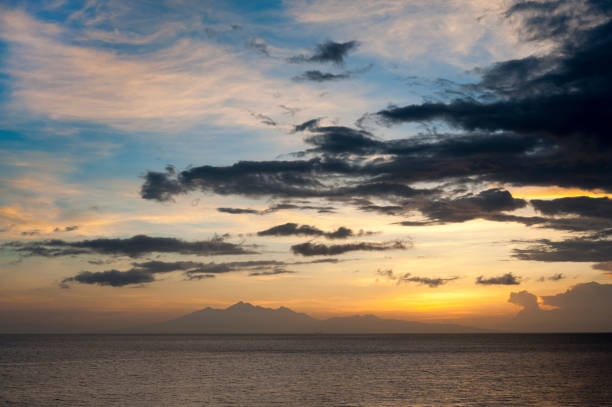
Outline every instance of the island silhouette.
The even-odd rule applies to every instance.
[[[241,301],[224,309],[217,309],[208,307],[171,320],[142,327],[136,331],[140,333],[181,334],[337,334],[375,334],[446,333],[482,333],[491,331],[462,325],[429,323],[391,319],[383,319],[371,314],[321,319],[314,318],[304,313],[296,312],[284,306],[275,309],[263,307]]]

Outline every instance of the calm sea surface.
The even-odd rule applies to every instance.
[[[76,405],[177,406],[531,406],[612,406],[612,335],[306,335],[289,336],[277,335],[162,336],[118,335],[0,335],[0,405],[35,406]]]

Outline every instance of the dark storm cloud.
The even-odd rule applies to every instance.
[[[331,199],[374,196],[384,199],[412,196],[430,192],[411,188],[408,184],[423,181],[440,181],[450,178],[474,176],[474,172],[483,174],[487,172],[507,177],[512,165],[519,157],[543,146],[545,142],[539,137],[522,138],[512,135],[488,135],[472,134],[459,137],[447,136],[420,136],[407,140],[393,140],[385,142],[374,139],[371,133],[342,126],[314,126],[308,122],[298,127],[310,130],[313,134],[304,140],[314,146],[305,153],[324,155],[307,160],[283,161],[241,162],[225,167],[201,166],[177,173],[170,167],[165,173],[147,172],[141,191],[142,198],[163,201],[172,200],[173,196],[195,190],[208,191],[223,195],[232,194],[251,196],[271,196],[291,198],[318,197]],[[346,154],[361,155],[384,154],[393,155],[391,159],[364,161],[360,158],[354,159],[346,158]]]
[[[3,244],[2,248],[12,250],[24,256],[37,256],[54,257],[87,254],[124,255],[122,256],[137,257],[151,253],[170,253],[198,255],[233,255],[254,253],[240,245],[227,242],[218,237],[208,240],[190,242],[175,238],[163,237],[152,237],[144,235],[137,235],[130,238],[104,238],[71,242],[58,239],[54,239],[34,241],[14,241]]]
[[[611,82],[607,68],[612,56],[610,48],[612,29],[610,14],[612,9],[609,5],[602,7],[603,2],[594,0],[581,2],[563,0],[546,2],[544,9],[537,10],[543,4],[533,7],[534,2],[518,2],[507,11],[511,15],[524,16],[523,28],[533,33],[532,38],[551,38],[558,41],[558,46],[551,54],[501,62],[485,69],[478,89],[503,98],[491,103],[484,103],[476,100],[458,99],[450,103],[427,103],[387,109],[379,112],[380,117],[391,122],[441,120],[468,130],[478,129],[491,131],[504,130],[527,134],[537,132],[564,137],[579,134],[609,147],[610,143],[605,136],[610,105],[609,93]],[[560,7],[569,4],[566,14],[552,18],[545,9]],[[593,20],[593,25],[573,25],[570,20],[578,17]],[[563,32],[562,36],[554,34]]]
[[[307,160],[285,161],[242,161],[230,166],[221,167],[207,166],[195,167],[176,174],[172,171],[161,172],[148,172],[145,176],[145,182],[141,188],[141,196],[145,199],[161,201],[171,201],[175,195],[183,194],[196,190],[224,195],[234,194],[252,197],[272,196],[282,198],[325,198],[332,199],[375,196],[392,197],[407,197],[430,193],[430,191],[415,189],[403,183],[375,179],[365,180],[359,183],[334,184],[332,181],[342,182],[342,176],[361,177],[380,170],[333,158],[317,158]]]
[[[168,273],[176,271],[185,271],[187,273],[210,265],[209,264],[189,261],[168,262],[158,261],[147,261],[149,262],[132,263],[133,268],[124,271],[114,270],[116,269],[97,272],[83,271],[75,276],[64,279],[60,285],[64,286],[68,283],[75,282],[86,284],[109,285],[115,287],[119,287],[128,285],[148,283],[155,281],[154,274],[164,273]],[[208,274],[226,272],[228,272],[222,269],[209,271]]]
[[[195,190],[210,191],[221,195],[236,194],[251,196],[258,196],[271,195],[287,197],[305,197],[318,195],[322,186],[321,182],[311,175],[313,169],[320,165],[316,159],[307,161],[265,161],[261,162],[243,161],[227,167],[202,166],[183,171],[176,176],[172,171],[160,172],[148,172],[145,176],[145,182],[141,189],[141,196],[145,199],[151,199],[161,201],[171,201],[174,195],[182,194]]]
[[[612,26],[607,15],[606,22],[595,28],[576,32],[572,39],[562,43],[554,54],[540,57],[531,57],[499,63],[484,71],[483,80],[478,86],[483,92],[489,92],[499,99],[489,103],[471,99],[458,99],[448,103],[429,103],[391,108],[377,112],[382,119],[391,122],[429,121],[438,119],[465,130],[508,131],[523,134],[547,134],[562,139],[570,139],[585,150],[595,147],[610,148],[611,144],[607,136],[607,119],[610,113],[610,91],[612,84],[608,70],[604,66],[611,62]]]
[[[612,24],[610,20],[611,7],[599,1],[572,2],[568,1],[544,2],[546,3],[520,2],[510,9],[509,14],[523,16],[524,29],[531,33],[530,38],[553,38],[559,44],[551,54],[502,62],[483,70],[483,80],[473,88],[483,95],[482,100],[462,98],[446,103],[426,103],[385,109],[377,113],[386,124],[440,120],[467,131],[510,132],[522,137],[531,137],[538,134],[555,143],[556,147],[511,163],[511,168],[501,174],[479,172],[491,179],[522,184],[551,185],[612,189],[610,150],[612,145],[608,127],[612,106],[612,79],[607,67],[612,63]],[[589,20],[592,24],[576,24],[576,19]],[[545,10],[556,9],[554,19]]]
[[[583,106],[576,109],[576,105],[588,102],[573,95],[567,95],[563,97],[548,97],[548,100],[542,100],[545,96],[527,100],[486,103],[472,101],[456,100],[448,104],[438,103],[427,103],[420,105],[413,105],[401,108],[393,108],[378,112],[380,116],[391,122],[419,122],[439,119],[457,127],[470,131],[482,130],[487,131],[506,131],[529,134],[534,133],[549,134],[565,137],[582,132],[586,126],[592,133],[592,137],[601,137],[598,141],[608,144],[604,137],[604,120],[610,112],[606,106],[595,106],[593,104],[605,101],[590,101],[592,106]],[[580,115],[597,116],[590,118],[593,122],[589,124],[576,123]]]
[[[492,134],[477,132],[462,134],[420,134],[407,139],[399,139],[384,141],[376,139],[371,132],[344,126],[326,126],[310,125],[303,130],[308,130],[318,135],[306,138],[305,142],[314,145],[315,149],[308,152],[317,152],[329,155],[350,153],[363,155],[382,154],[392,155],[398,158],[422,160],[425,164],[427,159],[464,158],[477,159],[487,158],[492,155],[499,158],[521,156],[554,146],[552,142],[540,136],[524,137],[512,133]]]
[[[323,72],[318,70],[309,70],[293,78],[296,81],[300,81],[325,82],[335,81],[347,79],[351,77],[351,72],[347,71],[336,74],[331,73],[327,72]]]
[[[555,199],[551,200],[531,200],[530,204],[539,212],[551,217],[531,216],[519,216],[507,214],[497,214],[491,217],[490,220],[522,223],[526,225],[575,232],[590,232],[590,238],[604,238],[611,235],[612,227],[612,213],[609,213],[611,201],[607,198],[593,198],[582,196]]]
[[[373,138],[369,132],[338,126],[310,127],[314,134],[306,138],[306,142],[314,146],[308,153],[318,153],[324,156],[308,160],[247,162],[240,162],[228,167],[203,166],[189,169],[176,174],[172,171],[161,173],[148,172],[141,190],[142,198],[163,201],[171,200],[173,196],[195,190],[208,191],[223,195],[232,194],[251,196],[271,196],[291,198],[318,197],[332,199],[340,198],[369,197],[391,200],[398,198],[430,194],[435,191],[416,190],[407,184],[418,182],[439,181],[461,177],[472,177],[475,181],[490,178],[516,179],[529,176],[527,167],[520,170],[516,167],[522,156],[529,156],[531,160],[536,160],[534,151],[543,148],[546,144],[544,140],[538,137],[521,138],[513,135],[489,135],[473,134],[455,137],[451,136],[418,136],[408,140],[394,140],[382,142]],[[347,154],[359,155],[388,154],[392,158],[366,161],[348,158]],[[533,171],[547,184],[553,183],[545,166]],[[567,179],[577,178],[582,174],[574,172],[575,168],[567,168]]]
[[[525,200],[513,198],[508,191],[500,189],[490,189],[481,192],[475,195],[471,194],[460,197],[456,199],[448,200],[429,201],[423,206],[418,209],[431,220],[441,223],[452,222],[462,222],[473,219],[480,218],[485,218],[498,212],[507,211],[511,211],[525,207],[527,204]]]
[[[328,41],[321,44],[317,45],[315,50],[311,56],[301,55],[295,56],[288,59],[290,63],[318,62],[323,63],[331,62],[339,65],[343,64],[345,57],[360,45],[357,41],[350,41],[342,43]]]
[[[295,223],[285,223],[287,224],[278,225],[257,233],[260,236],[288,236],[292,235],[315,236],[322,236],[331,239],[343,239],[354,236],[356,235],[352,230],[343,226],[332,232],[326,232],[314,226],[306,225],[299,225]]]
[[[412,273],[396,274],[390,269],[386,270],[379,270],[375,273],[378,275],[397,282],[398,284],[405,283],[415,283],[428,286],[432,288],[435,288],[445,284],[451,281],[458,279],[459,277],[456,276],[448,278],[434,278],[413,276]]]
[[[536,226],[540,228],[544,228],[568,231],[573,232],[579,232],[598,231],[605,232],[605,230],[612,228],[612,219],[605,219],[586,217],[554,218],[548,218],[537,216],[522,216],[506,214],[495,214],[487,217],[486,219],[501,222],[511,222],[520,223],[529,226]]]
[[[84,284],[95,284],[105,286],[119,287],[128,285],[148,283],[156,280],[152,274],[142,270],[136,269],[125,271],[119,271],[114,269],[100,272],[94,272],[84,271],[73,277],[67,278],[62,281],[62,284],[73,282],[76,282]]]
[[[516,285],[520,284],[520,278],[511,273],[506,273],[504,275],[486,278],[483,276],[479,276],[476,280],[476,284],[487,285]]]
[[[588,236],[557,241],[553,241],[546,239],[537,240],[532,242],[532,246],[524,249],[513,249],[513,257],[523,260],[554,262],[603,262],[612,261],[612,240],[595,238]]]
[[[164,172],[147,172],[141,191],[143,199],[170,201],[175,196],[193,191],[288,199],[319,198],[352,204],[361,210],[402,215],[419,210],[425,221],[405,220],[404,225],[431,225],[479,218],[575,232],[602,231],[612,228],[608,199],[584,198],[550,201],[534,200],[533,205],[543,216],[521,216],[507,212],[525,207],[525,201],[514,198],[503,189],[478,192],[483,185],[554,186],[612,191],[612,140],[609,136],[609,119],[612,115],[612,82],[608,67],[612,64],[612,8],[600,1],[513,2],[507,14],[521,23],[524,37],[529,40],[552,39],[554,44],[549,53],[502,62],[480,69],[481,81],[465,87],[466,95],[446,102],[429,102],[380,110],[374,117],[388,125],[407,122],[428,122],[440,120],[460,130],[454,134],[418,134],[405,139],[383,140],[360,127],[322,126],[317,118],[296,126],[294,132],[307,132],[304,140],[311,148],[297,153],[294,161],[244,161],[225,167],[201,166],[176,173],[172,167]],[[459,196],[449,188],[456,183],[472,192]],[[306,61],[312,57],[300,56],[293,62]],[[416,189],[414,185],[428,185],[430,190]],[[322,48],[311,56],[325,54]]]
[[[360,153],[362,154],[371,152],[382,151],[383,143],[374,139],[372,134],[363,130],[358,130],[342,126],[335,126],[311,127],[308,129],[315,134],[304,139],[305,142],[316,147],[307,151],[329,154]]]
[[[410,248],[411,244],[401,241],[392,241],[391,242],[373,243],[367,242],[327,245],[308,242],[291,246],[291,249],[294,254],[299,254],[305,256],[328,256],[341,254],[352,251],[376,251],[399,250],[404,250]]]
[[[577,215],[581,216],[603,218],[608,219],[612,219],[612,200],[606,197],[598,198],[593,198],[584,196],[578,197],[569,197],[550,200],[531,200],[530,202],[536,210],[546,215]]]
[[[173,166],[167,165],[164,172],[156,172],[148,171],[143,177],[145,182],[141,188],[141,196],[145,199],[154,199],[160,201],[171,201],[173,196],[184,193],[183,188],[179,183],[169,178],[177,174]]]
[[[405,226],[418,226],[439,225],[449,223],[458,223],[476,219],[484,219],[492,221],[521,223],[528,226],[537,225],[541,227],[553,228],[565,230],[592,230],[592,228],[582,229],[588,226],[597,226],[581,223],[579,219],[564,219],[560,220],[541,217],[529,217],[507,214],[502,212],[518,210],[527,206],[527,201],[513,197],[509,191],[497,188],[493,188],[475,194],[471,193],[454,198],[438,199],[433,199],[415,203],[408,207],[390,207],[391,213],[400,213],[409,209],[417,209],[428,219],[423,221],[404,221],[395,223]]]

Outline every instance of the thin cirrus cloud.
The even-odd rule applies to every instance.
[[[272,205],[265,209],[261,210],[249,208],[243,208],[221,207],[217,208],[218,212],[237,215],[242,214],[251,214],[264,215],[269,214],[283,210],[314,210],[320,213],[334,213],[336,207],[328,206],[322,206],[298,204],[294,204],[286,202],[282,202],[277,204]]]
[[[0,19],[0,38],[7,43],[8,64],[6,70],[15,80],[12,101],[14,108],[25,107],[32,112],[61,120],[81,120],[104,124],[125,130],[146,129],[160,131],[174,131],[200,122],[223,124],[230,123],[247,127],[258,126],[261,120],[248,114],[248,110],[256,107],[267,115],[282,117],[281,104],[292,104],[298,99],[312,110],[331,111],[362,103],[356,94],[339,104],[344,95],[332,95],[324,100],[319,97],[317,91],[293,82],[288,78],[273,78],[264,74],[267,64],[258,65],[246,62],[238,51],[233,52],[210,41],[176,35],[171,43],[137,55],[114,52],[106,48],[93,48],[88,41],[67,41],[66,37],[80,38],[61,26],[39,21],[20,11],[3,9]],[[287,96],[279,99],[278,94],[269,90],[282,88]]]
[[[567,277],[562,273],[558,273],[547,277],[541,277],[537,280],[541,282],[550,281],[559,281],[564,279]]]
[[[389,280],[396,281],[398,285],[402,283],[414,283],[422,285],[426,285],[431,288],[436,288],[442,285],[446,284],[459,278],[458,276],[448,277],[449,278],[435,277],[436,278],[428,277],[423,277],[415,276],[410,273],[398,274],[394,273],[392,269],[387,269],[385,270],[377,270],[376,274],[379,276],[389,279]]]
[[[401,241],[382,242],[364,242],[328,245],[319,243],[307,242],[291,246],[292,253],[304,256],[330,256],[337,255],[353,251],[378,251],[401,250],[409,249],[412,245],[410,242]]]
[[[71,225],[73,226],[68,226],[61,228],[57,227],[52,231],[55,232],[70,232],[79,229],[79,227],[75,225]]]
[[[334,231],[330,232],[326,232],[314,226],[308,225],[299,225],[291,222],[275,226],[257,233],[258,236],[289,236],[293,235],[302,236],[311,236],[324,237],[328,239],[344,239],[358,235],[371,234],[363,231],[356,233],[353,230],[343,226],[340,227]]]
[[[409,61],[412,65],[436,59],[466,68],[504,58],[525,56],[535,49],[519,41],[514,24],[502,15],[507,5],[504,1],[474,0],[467,1],[421,0],[408,2],[399,0],[315,0],[290,0],[286,2],[288,13],[298,22],[311,29],[324,29],[339,38],[353,38],[361,42],[360,52],[397,61]]]
[[[249,276],[274,276],[284,274],[294,274],[297,272],[281,268],[277,268],[269,271],[253,272],[249,273]]]
[[[208,240],[194,241],[186,241],[181,239],[169,237],[153,237],[145,235],[137,235],[130,238],[105,238],[77,241],[68,241],[57,239],[26,241],[10,241],[0,246],[4,249],[13,251],[22,256],[34,256],[53,257],[96,254],[138,257],[152,253],[173,253],[187,255],[199,255],[203,256],[216,255],[232,255],[251,254],[256,252],[247,249],[241,245],[228,242],[219,237]]]
[[[156,260],[143,262],[134,262],[129,270],[118,270],[114,269],[94,272],[90,271],[83,271],[73,276],[65,278],[60,283],[60,288],[69,288],[71,283],[117,287],[133,285],[140,285],[157,281],[155,275],[177,272],[181,271],[187,280],[196,281],[213,278],[218,275],[228,273],[247,272],[249,277],[262,277],[286,274],[292,274],[296,272],[286,269],[286,265],[300,265],[320,263],[336,263],[338,259],[324,259],[324,260],[289,262],[274,260],[253,260],[215,263],[211,262],[207,263],[190,261],[179,261],[169,262]]]
[[[325,82],[335,81],[347,79],[351,77],[351,73],[347,71],[336,74],[327,72],[323,72],[318,70],[309,70],[293,78],[296,81],[300,81]]]

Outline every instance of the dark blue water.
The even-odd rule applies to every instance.
[[[334,335],[257,336],[15,335],[0,336],[0,405],[33,406],[75,405],[182,406],[521,406],[612,406],[612,335],[391,335],[338,336]]]

